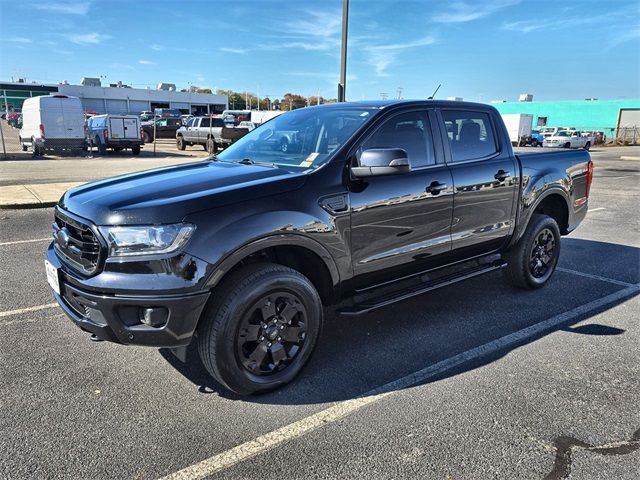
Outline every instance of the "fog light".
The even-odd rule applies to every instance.
[[[168,316],[168,312],[166,308],[162,307],[150,307],[146,308],[141,308],[139,314],[139,318],[140,322],[146,325],[153,327],[161,327],[165,325],[167,321]]]

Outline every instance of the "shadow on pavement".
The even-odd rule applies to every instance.
[[[273,392],[249,397],[240,397],[230,393],[212,380],[202,364],[193,342],[187,351],[187,363],[182,363],[169,350],[161,349],[160,353],[173,367],[205,394],[215,393],[226,398],[265,404],[313,404],[345,400],[359,396],[389,382],[538,323],[600,298],[625,289],[625,286],[557,271],[547,288],[535,291],[518,290],[507,285],[497,273],[448,287],[355,319],[336,317],[331,309],[326,309],[324,329],[313,357],[305,370],[289,385]],[[598,324],[574,325],[626,301],[640,293],[637,289],[625,297],[584,314],[504,349],[465,363],[430,379],[426,383],[438,381],[488,364],[523,346],[558,330],[583,335],[607,336],[624,334],[624,329]],[[592,267],[600,262],[607,263],[612,258],[640,260],[640,248],[572,238],[571,244],[588,259]],[[640,263],[636,261],[633,277],[638,278]]]

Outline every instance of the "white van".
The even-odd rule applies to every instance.
[[[20,142],[24,152],[30,147],[35,154],[41,154],[48,150],[62,151],[67,150],[78,152],[85,147],[84,114],[80,98],[57,94],[51,95],[28,98],[24,101],[22,109],[23,119],[23,125],[19,133]]]

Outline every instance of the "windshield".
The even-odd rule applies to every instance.
[[[571,136],[570,135],[570,133],[566,131],[561,131],[557,132],[556,136],[565,137]]]
[[[335,107],[312,107],[295,110],[278,116],[253,130],[219,154],[217,158],[222,161],[238,161],[247,160],[271,163],[279,166],[305,169],[318,167],[328,161],[332,154],[351,137],[354,132],[370,118],[375,112],[368,108],[348,107],[343,108]]]

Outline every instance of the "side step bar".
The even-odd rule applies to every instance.
[[[448,275],[402,290],[371,299],[358,304],[337,310],[337,314],[345,316],[358,316],[378,309],[422,294],[443,287],[471,278],[498,270],[506,266],[506,262],[499,260],[490,264],[478,265],[453,274]]]

